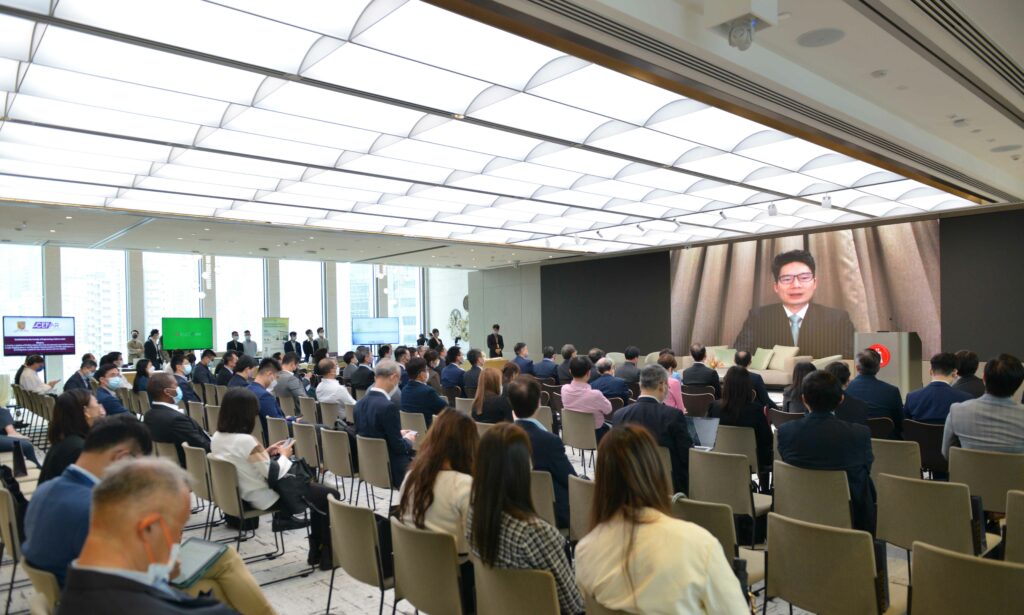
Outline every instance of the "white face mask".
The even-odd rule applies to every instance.
[[[180,543],[173,543],[171,547],[168,561],[164,563],[150,563],[147,569],[147,574],[149,577],[151,586],[155,586],[159,584],[167,584],[170,579],[170,575],[177,563],[180,547]]]
[[[271,382],[267,389],[268,392],[273,392],[277,384],[277,380],[275,378],[275,380]]]

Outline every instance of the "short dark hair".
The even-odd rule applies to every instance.
[[[394,359],[399,362],[405,356],[409,354],[408,347],[404,346],[398,346],[394,351]]]
[[[419,374],[427,369],[427,363],[425,359],[420,357],[415,357],[410,360],[406,366],[406,371],[409,379],[412,380],[417,378]]]
[[[226,364],[230,362],[232,358],[240,358],[240,355],[236,351],[230,350],[225,352],[222,356],[222,363],[226,365]]]
[[[500,329],[500,325],[496,323],[492,325],[492,329]]]
[[[997,397],[1011,397],[1024,381],[1024,367],[1019,359],[1012,355],[1004,353],[986,362],[984,373],[986,392]]]
[[[957,367],[958,376],[970,376],[975,374],[979,365],[979,360],[978,356],[975,352],[968,350],[961,350],[956,353]]]
[[[570,360],[569,367],[570,374],[575,378],[581,378],[589,374],[593,365],[589,357],[582,355],[577,355]]]
[[[771,267],[773,277],[777,283],[781,270],[785,265],[796,262],[802,263],[806,265],[810,268],[812,274],[816,274],[816,265],[813,256],[807,250],[792,250],[775,255]]]
[[[384,344],[379,347],[378,352],[378,358],[382,358],[386,356],[391,353],[392,347],[388,344]]]
[[[830,373],[837,378],[841,385],[845,386],[850,381],[851,372],[847,363],[840,361],[836,361],[829,364],[825,367],[825,371]]]
[[[549,345],[542,348],[542,358],[553,358],[555,354],[555,348]]]
[[[632,360],[638,358],[640,354],[640,349],[636,346],[627,346],[624,351],[624,357],[628,360]]]
[[[593,364],[599,360],[605,356],[604,350],[594,347],[596,348],[591,348],[588,352],[588,356]]]
[[[150,377],[146,387],[146,391],[151,399],[156,399],[163,396],[165,390],[169,388],[176,388],[179,386],[175,377],[169,373],[161,371],[155,373]]]
[[[572,357],[577,351],[575,347],[571,344],[564,344],[561,349],[561,355],[565,361],[569,361]]]
[[[83,452],[102,452],[129,441],[133,441],[144,455],[150,455],[152,448],[152,441],[148,428],[132,414],[128,413],[103,418],[96,421],[85,438]]]
[[[293,352],[287,352],[282,356],[281,363],[284,364],[298,363],[298,357],[297,353]]]
[[[527,418],[533,416],[539,406],[541,392],[539,383],[535,379],[518,375],[508,386],[507,393],[507,397],[516,417],[521,418]]]
[[[513,350],[514,352],[517,356],[522,349],[527,347],[527,344],[523,342],[518,342],[514,345]]]
[[[295,331],[290,331],[289,334],[290,338],[292,336],[296,336],[297,338],[297,332]]]
[[[152,329],[149,334],[150,337],[159,333],[159,330],[157,329]]]
[[[868,348],[857,353],[856,359],[859,373],[866,375],[873,375],[877,374],[880,368],[880,356],[875,350]]]
[[[239,358],[234,371],[236,372],[240,372],[251,368],[258,367],[258,364],[255,358],[248,355],[242,354]]]
[[[313,333],[312,329],[307,329],[305,332],[307,335]]]
[[[423,357],[427,362],[428,364],[434,361],[439,359],[440,355],[435,349],[429,349],[424,353]]]
[[[839,381],[834,375],[826,371],[816,370],[805,376],[802,382],[802,395],[806,405],[812,412],[827,411],[834,411],[841,401],[843,394]]]
[[[447,364],[451,364],[455,363],[457,359],[462,353],[461,348],[457,345],[456,345],[449,348],[447,352],[445,360]]]
[[[231,332],[231,335],[234,336],[238,335],[240,333],[236,330]]]
[[[184,354],[176,354],[171,357],[170,365],[172,372],[180,365],[185,362],[186,359]]]
[[[216,352],[211,349],[206,349],[201,353],[201,357],[200,358],[202,359],[210,357],[216,357]]]
[[[952,375],[956,368],[956,357],[953,353],[945,352],[941,352],[932,356],[930,360],[930,366],[932,371],[946,376]]]
[[[690,348],[690,354],[693,359],[698,362],[703,361],[706,357],[706,350],[705,346],[701,343],[693,343]]]
[[[356,355],[356,353],[350,350],[345,352],[342,357],[342,360],[346,365],[349,364]],[[286,357],[287,359],[287,354]],[[297,354],[296,357],[297,359]]]
[[[36,354],[27,356],[25,361],[25,365],[32,365],[44,362],[44,356]]]
[[[120,370],[117,366],[112,363],[103,363],[98,369],[95,376],[98,381],[98,379],[106,377],[108,373],[114,370]]]
[[[259,364],[257,373],[262,374],[270,372],[276,374],[281,371],[281,365],[276,359],[270,358],[264,358]]]
[[[216,430],[223,433],[252,433],[255,428],[255,422],[259,412],[259,403],[254,393],[245,387],[233,387],[228,389],[221,399],[221,409]]]
[[[752,360],[752,356],[748,351],[740,350],[735,353],[734,358],[734,364],[743,367],[747,367],[751,364]]]
[[[318,327],[316,331],[318,333],[320,333],[324,331],[324,327],[320,326],[322,327]]]
[[[93,368],[97,367],[96,361],[91,359],[87,359],[81,362],[80,369],[87,368]]]
[[[470,349],[467,355],[467,359],[471,365],[476,365],[478,359],[482,357],[482,352],[478,349],[474,348]]]
[[[251,335],[251,331],[249,330],[245,330],[242,332],[246,335]]]
[[[355,355],[358,364],[363,364],[370,355],[368,351],[364,350],[358,350]]]

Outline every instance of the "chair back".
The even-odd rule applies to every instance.
[[[751,473],[746,456],[742,455],[705,451],[693,448],[689,450],[689,479],[690,497],[694,500],[724,504],[730,507],[734,514],[754,516],[753,497],[751,490]]]
[[[624,407],[626,401],[619,397],[613,397],[608,399],[610,403],[613,411],[613,413],[618,410]]]
[[[714,395],[710,393],[703,393],[693,394],[682,392],[681,396],[687,415],[697,418],[702,417],[706,417],[711,404],[715,401]]]
[[[55,575],[49,572],[32,567],[26,560],[22,559],[21,564],[23,569],[30,580],[35,593],[44,597],[47,609],[46,612],[51,613],[54,611],[61,594],[61,590]]]
[[[316,400],[310,397],[299,396],[299,405],[301,413],[305,420],[309,421],[314,419],[319,420],[317,409],[318,404]],[[282,405],[282,409],[286,415],[290,415],[294,414],[294,405],[290,400]]]
[[[361,582],[383,589],[391,584],[391,579],[383,579],[382,566],[382,555],[379,543],[376,521],[372,510],[349,505],[336,499],[333,494],[328,497],[329,516],[334,565],[343,569],[348,575]]]
[[[970,494],[967,485],[900,477],[882,473],[875,482],[878,498],[877,538],[909,551],[916,540],[969,555],[975,554],[972,535]]]
[[[22,543],[17,524],[13,497],[9,491],[5,488],[0,487],[0,540],[6,548],[10,550],[8,554],[13,560],[18,561],[22,559],[21,543]]]
[[[470,414],[472,410],[474,399],[468,398],[457,397],[454,401],[455,401],[454,408],[458,411],[464,414]]]
[[[813,612],[839,615],[877,613],[875,582],[876,574],[873,542],[870,534],[863,531],[837,528],[794,519],[775,513],[768,513],[768,548],[766,560],[766,584],[768,596],[780,597],[794,606]],[[842,573],[838,575],[835,567],[838,561],[842,563]]]
[[[458,409],[455,400],[464,396],[461,387],[456,386],[454,387],[443,387],[444,395],[448,402],[449,407]]]
[[[379,438],[370,438],[357,435],[357,452],[360,468],[360,478],[374,487],[385,489],[392,489],[390,461],[386,441]]]
[[[477,603],[477,615],[520,615],[527,613],[534,615],[559,615],[560,610],[554,577],[549,571],[543,570],[492,568],[473,558],[476,595],[484,598]]]
[[[792,412],[786,412],[772,408],[769,408],[769,419],[771,424],[777,429],[783,424],[787,422],[800,419],[806,416],[802,413]]]
[[[921,458],[919,445],[915,442],[872,438],[871,443],[874,459],[871,469],[871,479],[877,483],[877,476],[883,473],[906,478],[921,478]]]
[[[756,473],[759,468],[755,433],[752,427],[727,426],[719,424],[714,448],[714,452],[743,455],[747,458],[751,474]]]
[[[267,417],[266,420],[268,435],[267,443],[271,444],[285,440],[289,438],[288,420],[274,417]],[[257,419],[256,423],[258,426],[261,422]]]
[[[549,433],[553,433],[552,429],[553,419],[552,409],[548,406],[542,405],[537,410],[532,418],[538,421],[546,428]]]
[[[584,592],[583,596],[585,601],[587,615],[629,615],[627,611],[614,610],[601,605],[593,595],[588,592]]]
[[[710,502],[704,502],[680,497],[673,499],[671,506],[672,517],[697,524],[713,535],[721,544],[727,559],[731,561],[738,553],[734,517],[731,509],[728,505]]]
[[[562,402],[562,398],[560,392],[556,391],[550,394],[549,405],[553,412],[561,414],[564,410],[564,406]]]
[[[351,425],[355,423],[355,404],[346,403],[344,409],[344,417],[346,422]]]
[[[592,414],[588,412],[579,412],[567,409],[562,413],[563,431],[562,436],[565,444],[571,447],[583,450],[595,450],[597,446],[594,419]]]
[[[845,472],[838,470],[816,470],[799,468],[780,461],[774,461],[774,510],[781,515],[802,521],[842,528],[852,528],[852,521],[849,486]]]
[[[205,393],[202,385],[193,381],[189,383],[192,389],[200,400],[205,400]]]
[[[640,388],[638,382],[632,382],[627,384],[631,394],[631,398],[635,400],[639,398],[640,394]]]
[[[610,359],[616,367],[621,365],[626,362],[625,354],[620,352],[610,352],[606,354],[606,357]]]
[[[658,445],[657,450],[668,489],[671,496],[674,492],[674,487],[672,471],[671,454],[670,450],[666,447]]]
[[[160,458],[166,459],[177,464],[179,460],[177,453],[177,449],[175,443],[157,442],[153,441],[155,455]]]
[[[715,395],[715,387],[708,385],[689,385],[681,384],[681,392],[693,395],[698,394],[708,394]]]
[[[188,401],[186,408],[187,415],[201,427],[205,430],[209,430],[206,424],[206,420],[204,406],[202,402]]]
[[[217,426],[219,421],[220,409],[220,405],[206,405],[206,416],[208,431],[211,435],[217,431]],[[257,423],[259,423],[257,418]]]
[[[204,393],[203,397],[208,405],[219,405],[219,397],[216,385],[211,383],[205,383],[202,385]]]
[[[224,514],[242,518],[244,512],[241,508],[238,487],[237,470],[231,462],[217,458],[208,453],[207,458],[209,462],[210,479],[213,501]]]
[[[344,431],[340,431],[324,428],[321,432],[323,463],[326,469],[337,476],[354,477],[351,446],[348,433]]]
[[[912,547],[911,576],[913,580],[912,614],[949,613],[1011,613],[1020,611],[1020,588],[1024,586],[1024,564],[997,561],[961,554],[917,541]]]
[[[316,468],[321,464],[321,457],[317,440],[317,434],[315,425],[299,422],[294,422],[292,426],[295,439],[295,454],[304,459],[307,463]]]
[[[1003,453],[963,449],[959,447],[952,447],[949,451],[949,481],[967,484],[972,496],[981,496],[984,509],[991,512],[1004,513],[1008,492],[1012,490],[1024,490],[1024,454]]]
[[[418,451],[421,446],[428,429],[424,415],[418,412],[412,412],[400,411],[400,417],[401,429],[406,430],[413,430],[418,434],[416,439],[413,444],[413,449]]]
[[[337,420],[343,418],[342,409],[340,404],[336,402],[319,402],[320,412],[319,422],[324,425],[333,428],[336,424]]]
[[[539,517],[553,527],[556,527],[555,504],[553,481],[550,473],[546,471],[541,471],[533,470],[531,473],[531,498],[533,503],[534,509]]]
[[[450,534],[418,529],[402,523],[393,517],[391,522],[394,557],[396,592],[411,603],[416,609],[429,613],[461,615],[462,608],[459,590],[459,567],[455,539]]]
[[[201,448],[191,446],[186,443],[182,443],[182,447],[185,457],[185,468],[192,480],[192,489],[195,495],[201,499],[208,501],[212,501],[212,494],[210,488],[209,467],[205,451]]]
[[[923,468],[932,472],[947,472],[949,467],[946,458],[942,455],[941,450],[944,429],[944,425],[931,424],[905,419],[902,425],[902,436],[904,440],[917,442],[919,446]]]
[[[478,434],[478,436],[482,438],[487,431],[494,426],[494,424],[474,421]]]
[[[1024,564],[1024,491],[1011,490],[1007,493],[1004,557],[1005,561]]]
[[[216,389],[217,393],[217,400],[223,400],[228,388],[226,385],[214,385]],[[219,401],[218,404],[219,406]]]
[[[660,355],[660,351],[656,351],[648,354],[641,359],[643,365],[647,365],[656,363]]]
[[[868,426],[871,433],[871,438],[880,439],[888,438],[892,433],[894,429],[894,421],[887,417],[868,418]]]
[[[595,489],[595,485],[593,481],[570,475],[568,479],[568,489],[570,520],[569,540],[575,542],[583,538],[590,531],[590,518]]]
[[[146,414],[151,408],[150,400],[147,392],[144,391],[132,392],[135,399],[136,409],[139,414]]]
[[[355,388],[355,393],[354,398],[358,401],[365,397],[368,391],[368,389],[357,388],[356,390]]]

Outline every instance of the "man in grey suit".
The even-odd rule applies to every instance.
[[[635,346],[628,346],[624,351],[625,362],[615,368],[615,376],[626,381],[627,384],[635,384],[639,382],[640,374],[638,363],[640,352],[639,348]]]
[[[1012,397],[1024,381],[1024,367],[1019,359],[1009,354],[1003,354],[986,363],[984,374],[986,394],[979,398],[952,404],[946,419],[943,436],[942,453],[947,459],[954,437],[959,439],[961,448],[975,450],[1011,453],[1024,453],[1024,407]]]
[[[281,370],[278,374],[277,381],[274,392],[279,399],[281,404],[285,404],[288,399],[292,400],[295,415],[301,415],[300,397],[309,397],[301,378],[294,374],[298,363],[298,355],[294,352],[287,352],[282,356]]]

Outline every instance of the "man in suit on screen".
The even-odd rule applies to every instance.
[[[812,302],[817,285],[815,260],[811,254],[803,249],[777,254],[772,263],[773,287],[781,302],[751,309],[735,344],[735,349],[753,352],[758,348],[771,349],[776,345],[800,347],[799,354],[820,358],[835,355],[852,358],[854,328],[848,313],[844,310],[826,307]]]

